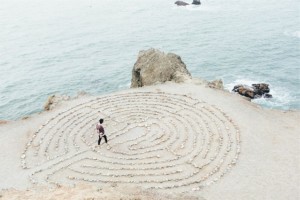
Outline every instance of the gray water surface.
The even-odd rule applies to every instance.
[[[74,95],[79,91],[85,91],[92,94],[102,94],[128,88],[130,83],[132,68],[136,60],[139,51],[153,47],[166,52],[172,52],[180,55],[193,76],[211,80],[218,78],[222,78],[227,88],[231,89],[234,84],[243,83],[265,82],[270,84],[273,99],[261,99],[254,101],[265,107],[287,110],[300,108],[299,96],[300,60],[300,30],[299,1],[295,0],[278,1],[272,0],[234,0],[220,1],[212,0],[202,1],[202,6],[175,7],[174,1],[148,0],[128,0],[124,1],[98,0],[0,0],[0,119],[16,119],[42,110],[43,105],[48,96],[55,93]]]

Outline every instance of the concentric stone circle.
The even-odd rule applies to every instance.
[[[26,145],[20,160],[24,169],[33,171],[30,177],[31,183],[72,185],[83,182],[100,186],[108,184],[126,184],[139,185],[147,188],[164,189],[176,189],[179,193],[191,190],[197,190],[216,182],[221,178],[236,164],[240,151],[240,134],[237,125],[220,109],[203,101],[184,95],[159,92],[132,92],[124,94],[114,94],[92,99],[87,102],[82,103],[60,113],[46,122],[35,132]],[[104,118],[104,124],[108,139],[108,146],[103,140],[99,148],[97,145],[98,138],[95,128],[98,118]]]

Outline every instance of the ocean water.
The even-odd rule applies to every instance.
[[[172,52],[180,55],[194,77],[199,77],[209,80],[220,78],[224,81],[226,88],[231,89],[234,84],[244,83],[265,82],[270,84],[271,92],[273,99],[260,99],[254,101],[264,107],[284,110],[293,109],[300,109],[299,97],[300,61],[300,4],[298,0],[274,1],[276,0],[229,0],[225,1],[215,0],[202,0],[202,6],[175,7],[174,0],[129,0],[123,1],[101,0],[0,0],[0,119],[17,119],[41,111],[44,103],[49,95],[56,93],[74,95],[79,91],[85,91],[92,94],[102,94],[128,88],[130,84],[132,68],[136,60],[139,51],[153,47],[166,52]]]

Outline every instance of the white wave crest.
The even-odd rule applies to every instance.
[[[284,31],[284,35],[290,37],[295,37],[300,39],[300,31]]]

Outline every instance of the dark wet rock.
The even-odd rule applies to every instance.
[[[257,84],[252,84],[252,86],[242,85],[241,84],[239,85],[234,86],[233,90],[232,91],[236,92],[243,96],[248,97],[252,99],[261,98],[261,97],[266,98],[272,98],[272,96],[271,94],[267,94],[270,92],[269,85],[265,83],[259,83]]]
[[[192,4],[197,5],[201,5],[201,4],[200,0],[193,0]]]
[[[264,83],[260,83],[258,84],[252,84],[252,86],[257,94],[260,95],[264,95],[262,94],[268,93],[270,92],[269,85]]]
[[[186,6],[190,4],[183,1],[177,1],[174,3],[178,6]]]
[[[263,98],[272,98],[272,95],[267,93],[268,94],[263,94]]]

